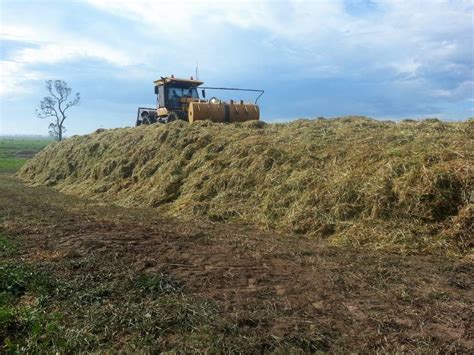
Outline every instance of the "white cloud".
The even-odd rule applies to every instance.
[[[388,64],[388,66],[393,68],[397,73],[397,74],[405,76],[407,78],[414,78],[416,75],[418,70],[421,66],[422,64],[418,60],[411,58],[403,60],[402,60],[398,62],[393,62]]]
[[[322,32],[329,26],[339,25],[344,15],[342,2],[330,0],[309,1],[293,0],[285,2],[277,2],[269,0],[254,1],[210,0],[156,1],[138,0],[134,1],[116,0],[87,0],[88,3],[104,11],[136,21],[143,24],[149,25],[152,32],[167,35],[173,35],[175,39],[181,35],[189,35],[204,38],[202,34],[215,29],[223,25],[234,26],[245,29],[263,29],[275,35],[291,38],[304,34]]]
[[[20,27],[14,24],[1,23],[0,41],[17,41],[24,44],[21,48],[10,51],[6,60],[1,61],[1,72],[0,95],[13,97],[17,95],[30,92],[34,81],[46,79],[41,70],[35,69],[40,65],[51,65],[71,60],[90,59],[97,59],[118,67],[124,67],[137,64],[137,60],[127,53],[108,44],[89,38],[82,38],[74,33],[69,33],[45,26],[41,28],[25,25]]]
[[[474,101],[474,80],[465,80],[457,85],[457,86],[451,89],[437,89],[433,91],[432,95],[435,97],[458,100]]]
[[[28,64],[52,64],[68,60],[86,58],[93,58],[103,60],[111,64],[118,66],[126,66],[132,64],[133,59],[121,52],[103,44],[89,41],[80,40],[72,43],[47,43],[34,47],[21,49],[13,52],[11,56],[12,60],[19,63]]]
[[[23,83],[27,82],[37,80],[41,78],[41,74],[39,71],[31,70],[26,70],[25,66],[21,63],[16,62],[12,61],[0,61],[0,65],[1,69],[0,74],[0,95],[15,95],[29,93],[31,88]]]
[[[4,40],[19,41],[35,41],[38,37],[38,31],[35,31],[34,28],[24,27],[26,26],[8,25],[2,22],[0,29],[0,39]]]
[[[373,13],[356,16],[347,11],[344,1],[330,0],[308,1],[301,0],[275,1],[225,1],[210,0],[160,1],[88,0],[89,4],[106,12],[132,20],[146,27],[150,36],[170,41],[183,48],[194,46],[212,46],[212,40],[218,40],[218,35],[224,28],[233,27],[251,31],[262,31],[286,51],[291,61],[298,64],[302,56],[291,55],[292,50],[317,59],[317,67],[341,68],[353,61],[365,61],[366,65],[374,64],[375,69],[382,65],[399,73],[411,76],[419,75],[425,67],[444,61],[455,61],[462,43],[463,37],[470,36],[472,41],[472,12],[474,8],[472,1],[434,1],[414,0],[410,1],[376,0]],[[232,46],[233,38],[226,38],[228,45]]]

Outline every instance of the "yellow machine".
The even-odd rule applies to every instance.
[[[172,77],[164,77],[154,82],[155,86],[155,93],[157,96],[157,108],[148,108],[140,107],[137,114],[136,127],[143,124],[162,123],[167,123],[179,119],[191,122],[202,120],[210,120],[216,122],[230,123],[233,122],[242,122],[252,120],[259,120],[260,112],[257,102],[264,92],[263,90],[251,89],[207,87],[201,86],[203,82],[192,78],[188,79],[181,79]],[[242,99],[237,101],[231,100],[226,102],[214,97],[208,100],[205,99],[206,94],[205,89],[240,91],[247,91],[259,93],[254,103],[244,103]],[[198,88],[200,89],[202,98],[199,97]]]

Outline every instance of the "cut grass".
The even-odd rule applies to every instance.
[[[215,221],[238,220],[265,228],[273,228],[326,239],[333,244],[408,252],[466,253],[473,247],[472,238],[467,238],[469,221],[473,216],[471,196],[473,183],[474,121],[447,123],[436,120],[413,122],[383,122],[361,117],[349,117],[338,119],[299,120],[288,124],[266,124],[259,122],[227,125],[204,122],[190,125],[184,122],[96,132],[86,136],[80,136],[49,146],[22,168],[18,176],[31,183],[55,186],[62,191],[126,205],[157,207],[163,214],[205,218]]]
[[[180,293],[183,288],[182,284],[176,280],[163,273],[151,274],[141,273],[132,283],[132,288],[136,289],[143,293],[153,294],[160,295],[176,293]]]

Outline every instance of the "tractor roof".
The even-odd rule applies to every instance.
[[[171,77],[162,77],[162,78],[155,81],[154,80],[155,86],[161,86],[165,84],[172,84],[177,86],[186,87],[196,87],[202,85],[203,83],[202,81],[190,79],[183,79]]]

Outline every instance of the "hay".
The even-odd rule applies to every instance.
[[[288,124],[266,124],[260,121],[229,125],[200,122],[190,125],[184,122],[100,131],[84,136],[77,136],[47,147],[21,169],[19,176],[30,183],[54,186],[62,191],[129,206],[150,206],[165,214],[204,217],[214,220],[243,220],[264,228],[272,228],[325,238],[337,245],[362,245],[374,248],[400,250],[465,252],[473,247],[472,228],[473,207],[470,199],[473,183],[474,121],[445,123],[438,120],[390,122],[383,122],[361,117],[347,117],[338,119],[299,120]]]

